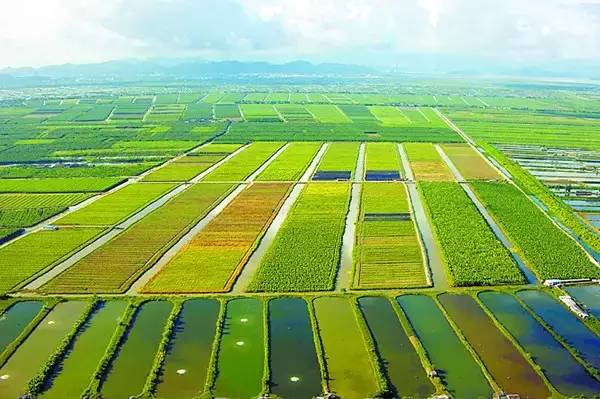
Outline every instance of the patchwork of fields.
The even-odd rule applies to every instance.
[[[598,183],[600,98],[588,93],[549,96],[522,91],[520,96],[480,87],[476,90],[424,92],[424,88],[405,86],[397,95],[373,85],[364,93],[351,87],[316,89],[307,87],[218,89],[200,86],[184,90],[127,88],[111,96],[92,92],[81,96],[29,97],[0,104],[0,397],[86,397],[225,398],[309,398],[332,392],[339,398],[414,397],[490,398],[505,392],[535,398],[596,397],[600,389],[600,332],[598,314],[600,244]],[[585,317],[569,308],[560,296],[570,294]],[[547,288],[541,283],[555,280],[577,287]]]

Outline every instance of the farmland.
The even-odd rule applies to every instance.
[[[344,399],[448,396],[454,398],[491,397],[502,393],[538,398],[594,397],[600,389],[596,342],[599,335],[595,279],[600,278],[597,216],[600,212],[597,178],[599,92],[592,83],[570,84],[448,80],[427,81],[420,77],[327,79],[250,75],[236,78],[174,80],[156,76],[151,82],[43,87],[0,90],[0,397],[68,398],[72,397],[239,398],[261,397],[306,399],[331,392]],[[589,318],[572,313],[558,297],[570,293]],[[579,279],[554,288],[542,285],[550,279]]]

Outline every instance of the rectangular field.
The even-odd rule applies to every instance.
[[[335,105],[316,105],[306,105],[305,107],[308,112],[312,114],[315,119],[322,123],[351,123],[352,121]]]
[[[223,164],[218,167],[202,180],[208,182],[231,181],[243,181],[257,169],[266,161],[278,150],[284,145],[278,142],[265,142],[263,143],[253,143]]]
[[[366,143],[365,164],[365,171],[367,180],[395,180],[397,175],[398,180],[404,173],[397,145],[396,143]]]
[[[320,174],[328,175],[335,175],[339,174],[347,177],[341,180],[349,180],[353,178],[356,170],[356,166],[358,159],[360,143],[331,143],[320,161],[313,179]],[[326,177],[322,180],[328,180]],[[335,178],[331,180],[338,180]]]
[[[500,174],[475,150],[468,144],[441,144],[442,149],[458,170],[463,177],[468,180],[500,180],[501,178]]]
[[[354,287],[364,289],[398,288],[403,287],[422,287],[428,285],[425,270],[423,254],[408,202],[407,190],[402,183],[365,183],[362,188],[360,216],[357,227],[357,233],[354,260],[355,258]]]
[[[82,247],[103,232],[104,228],[62,228],[55,231],[49,231],[43,230],[32,233],[0,248],[0,292],[6,292],[16,287],[22,282],[50,269],[78,249]]]
[[[443,256],[452,285],[457,286],[514,284],[521,284],[525,281],[523,276],[507,250],[496,237],[475,206],[461,187],[457,183],[421,182],[418,187],[428,212],[436,238],[440,245]]]
[[[334,183],[313,183],[307,184],[267,251],[253,280],[250,285],[250,290],[271,292],[292,291],[310,291],[329,290],[333,288],[335,276],[340,257],[341,240],[345,225],[345,220],[350,198],[350,184]]]
[[[92,178],[84,177],[73,177],[71,178],[49,178],[27,179],[0,179],[0,193],[52,193],[75,192],[99,192],[108,190],[124,180],[120,178],[104,178],[96,177]]]
[[[42,287],[42,291],[58,293],[67,292],[123,292],[142,273],[149,267],[233,189],[235,185],[230,183],[214,184],[204,184],[200,183],[192,186],[163,205],[117,236],[82,259]]]
[[[406,143],[404,146],[414,177],[416,181],[453,181],[454,178],[451,172],[439,154],[431,143]]]
[[[242,114],[243,118],[247,121],[262,122],[280,122],[281,120],[279,114],[276,110],[273,105],[267,104],[241,104],[240,107]]]
[[[128,216],[140,210],[153,201],[174,188],[175,184],[158,183],[152,184],[134,183],[102,197],[88,205],[64,216],[57,220],[55,224],[60,225],[85,225],[94,226],[103,225],[107,226],[117,224]]]
[[[242,192],[214,219],[183,248],[177,254],[144,288],[143,292],[152,293],[226,292],[230,289],[271,221],[275,217],[292,184],[265,183],[251,185]]]
[[[261,174],[257,176],[257,181],[295,181],[299,179],[308,167],[321,146],[321,143],[291,143]]]

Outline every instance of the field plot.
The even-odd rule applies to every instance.
[[[268,301],[269,321],[269,357],[271,392],[281,398],[310,398],[321,394],[322,390],[320,367],[317,357],[310,317],[307,307],[307,303],[301,298],[279,298]]]
[[[397,145],[396,143],[367,143],[366,146],[365,164],[366,164],[365,180],[372,181],[399,180],[401,178],[403,170]]]
[[[173,306],[169,301],[149,301],[144,303],[137,309],[136,314],[121,342],[115,357],[111,361],[107,374],[103,377],[101,389],[101,397],[107,399],[114,399],[127,398],[141,394],[152,367],[154,358],[162,338],[163,330]]]
[[[0,194],[0,227],[27,227],[32,226],[52,216],[65,210],[70,206],[75,205],[83,201],[91,196],[91,194],[74,193],[70,194]]]
[[[600,149],[600,126],[595,118],[587,118],[574,116],[552,115],[528,111],[514,110],[502,110],[468,111],[448,110],[447,115],[466,133],[475,140],[484,141],[488,143],[539,145],[549,147],[590,149],[595,150]]]
[[[329,290],[333,288],[336,271],[340,258],[341,240],[345,225],[345,220],[350,198],[350,184],[330,183],[313,183],[306,186],[268,249],[254,278],[249,287],[251,291],[279,292],[284,291],[308,291]]]
[[[130,163],[129,162],[109,165],[95,164],[91,164],[72,166],[60,166],[58,165],[50,167],[44,166],[26,166],[4,167],[0,168],[0,177],[9,179],[18,178],[16,179],[31,178],[62,178],[85,177],[91,178],[116,177],[123,177],[136,176],[159,163],[151,161],[150,162]]]
[[[401,126],[408,125],[412,123],[400,109],[396,107],[386,106],[371,106],[367,108],[382,124],[392,126]]]
[[[64,292],[123,292],[142,273],[155,262],[171,246],[203,217],[234,188],[233,184],[197,184],[184,191],[159,208],[155,210],[125,231],[97,249],[42,287],[42,291],[59,293]]]
[[[524,397],[537,398],[547,398],[552,395],[543,381],[526,359],[498,329],[490,318],[471,296],[465,295],[444,294],[438,297],[442,305],[482,361],[494,380],[504,392],[518,394]]]
[[[33,320],[43,307],[42,301],[19,301],[8,308],[0,310],[0,353],[4,352],[8,345],[18,337],[29,323]]]
[[[156,396],[160,398],[191,398],[203,392],[209,366],[220,308],[219,301],[212,299],[192,299],[184,302],[181,312],[177,319],[173,335],[170,340],[169,346],[160,375],[158,385],[156,389]]]
[[[478,295],[481,300],[494,316],[518,343],[534,360],[551,384],[561,393],[569,397],[594,397],[600,390],[600,382],[593,378],[581,364],[577,362],[569,352],[541,325],[521,306],[515,298],[508,294],[496,292],[483,292]]]
[[[291,143],[261,174],[257,176],[256,181],[297,181],[303,174],[308,167],[321,146],[321,143]]]
[[[541,280],[556,278],[568,279],[573,278],[600,278],[600,268],[593,264],[582,249],[559,228],[550,221],[539,208],[514,186],[508,184],[481,182],[471,184],[478,196],[512,241],[522,253],[525,260]]]
[[[285,121],[292,122],[314,122],[315,120],[312,114],[307,111],[304,106],[300,105],[292,104],[280,104],[275,106],[275,109],[281,114]]]
[[[356,311],[352,302],[345,298],[327,297],[322,297],[314,300],[315,315],[317,320],[318,330],[324,347],[329,389],[345,399],[361,399],[373,397],[380,389],[375,373],[373,361],[358,323]]]
[[[144,181],[186,181],[190,180],[224,158],[232,152],[224,149],[221,151],[214,151],[210,150],[205,152],[204,149],[208,149],[212,146],[209,144],[174,161],[153,171],[144,178]]]
[[[96,237],[103,232],[104,228],[62,228],[55,231],[48,231],[44,230],[33,233],[8,244],[0,249],[0,292],[6,292],[13,289],[21,283],[51,268]]]
[[[221,165],[202,180],[208,182],[231,181],[229,182],[243,181],[266,161],[278,150],[283,146],[284,143],[274,142],[268,143],[253,143],[225,163]]]
[[[311,113],[316,120],[322,123],[350,123],[352,122],[337,106],[333,105],[318,105],[306,105],[305,107],[308,112]]]
[[[216,119],[237,119],[241,118],[241,115],[239,107],[237,104],[216,104],[212,107],[214,107],[214,115]]]
[[[428,282],[425,273],[424,258],[410,210],[406,188],[400,183],[364,183],[362,190],[360,215],[357,228],[357,236],[354,259],[355,259],[354,287],[364,289],[410,287],[420,287],[427,286]]]
[[[129,103],[125,104],[117,104],[116,108],[112,112],[110,119],[114,121],[115,120],[142,120],[146,114],[150,107],[150,104],[138,103]]]
[[[359,305],[375,344],[376,351],[392,390],[395,395],[402,398],[421,398],[430,397],[434,392],[434,388],[423,367],[416,351],[401,324],[389,300],[383,297],[362,297],[358,299]]]
[[[136,183],[127,186],[110,194],[104,196],[86,206],[64,216],[54,223],[58,225],[87,225],[91,226],[108,225],[113,225],[118,223],[128,216],[141,209],[153,201],[174,188],[175,184],[148,184]]]
[[[213,390],[214,397],[231,398],[253,398],[258,396],[262,390],[263,373],[265,365],[264,316],[263,301],[252,298],[231,299],[227,303],[226,314],[217,359],[217,375]]]
[[[182,104],[157,104],[152,107],[147,115],[146,114],[145,120],[146,122],[155,123],[171,122],[179,120],[182,116],[186,108],[186,106]]]
[[[350,118],[354,122],[376,122],[379,120],[370,112],[369,108],[363,105],[338,105],[338,108]]]
[[[206,104],[188,104],[185,111],[182,116],[182,119],[187,121],[196,120],[207,120],[213,118],[213,109],[212,105]]]
[[[45,316],[28,337],[26,341],[20,346],[0,369],[0,375],[9,377],[0,381],[0,398],[19,398],[27,392],[27,384],[41,369],[59,345],[74,327],[77,320],[83,315],[88,303],[84,301],[71,301],[57,304],[52,311]]]
[[[282,120],[273,105],[265,104],[241,104],[240,107],[242,114],[243,118],[247,121],[260,122],[278,122]]]
[[[253,93],[248,93],[242,100],[242,102],[250,102],[248,103],[257,102],[262,102],[266,99],[269,94],[270,93],[264,92],[257,92]]]
[[[290,184],[252,184],[241,193],[176,255],[142,290],[155,293],[164,292],[174,293],[193,292],[221,292],[230,290],[233,283],[270,223],[275,216],[290,189]]]
[[[454,177],[432,144],[428,143],[405,143],[404,147],[408,157],[415,181],[453,181]]]
[[[73,120],[79,122],[102,122],[106,120],[110,115],[114,108],[114,105],[110,104],[99,104],[75,117]]]
[[[331,143],[322,158],[313,177],[313,180],[349,180],[353,178],[355,173],[359,152],[359,143]]]
[[[448,157],[464,178],[468,180],[499,180],[502,178],[497,171],[475,150],[468,144],[445,144],[441,146]]]
[[[71,178],[49,178],[27,179],[0,179],[0,193],[53,193],[76,192],[99,192],[108,190],[123,181],[123,179],[117,178],[101,178],[73,177]]]
[[[86,389],[93,377],[98,365],[101,361],[117,327],[123,316],[127,305],[126,301],[111,301],[98,303],[85,323],[80,327],[74,338],[74,342],[64,357],[60,359],[59,364],[53,365],[53,369],[42,388],[42,392],[39,397],[45,399],[59,399],[80,397]]]
[[[507,250],[496,237],[475,206],[460,186],[455,183],[427,182],[421,182],[418,187],[423,198],[443,254],[447,269],[450,274],[452,285],[458,286],[511,284],[524,283],[524,278],[519,269]]]
[[[397,298],[412,327],[424,348],[428,357],[450,394],[457,398],[485,398],[492,397],[493,392],[480,367],[460,340],[445,317],[432,298],[422,295],[404,295]]]

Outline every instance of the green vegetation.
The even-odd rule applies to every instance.
[[[506,248],[501,244],[474,205],[459,185],[455,183],[441,183],[421,182],[418,187],[425,203],[443,253],[447,268],[454,286],[516,284],[526,281]]]
[[[408,157],[415,181],[453,181],[454,177],[441,157],[432,144],[428,143],[405,143],[404,147]]]
[[[290,291],[308,291],[329,290],[333,288],[334,280],[340,256],[341,240],[344,229],[346,215],[350,197],[350,185],[337,183],[311,183],[306,186],[294,205],[280,230],[268,249],[250,286],[251,291],[267,291],[271,292]]]
[[[234,181],[243,181],[258,168],[278,150],[284,144],[277,142],[272,143],[253,143],[225,163],[219,166],[202,180],[207,182]]]
[[[501,175],[474,149],[468,144],[446,144],[442,146],[443,150],[463,177],[468,180],[499,180]]]
[[[176,242],[234,188],[234,184],[196,184],[173,198],[163,206],[157,209],[123,232],[79,261],[41,288],[46,292],[124,292],[135,279],[155,262],[172,245]]]
[[[291,143],[282,154],[281,154],[255,179],[258,181],[295,181],[299,179],[307,168],[316,154],[320,147],[320,143]]]
[[[366,148],[365,163],[367,171],[402,171],[402,166],[398,149],[396,143],[367,143]]]
[[[354,256],[355,262],[354,285],[358,288],[368,289],[377,288],[422,287],[428,285],[426,275],[422,250],[409,207],[406,188],[401,183],[366,183],[362,185],[361,205]]]
[[[346,171],[351,172],[351,176],[354,176],[359,150],[359,144],[355,143],[331,143],[320,162],[317,168],[317,172],[322,171]]]
[[[600,278],[600,268],[593,264],[582,249],[558,227],[552,223],[536,205],[514,186],[510,184],[480,182],[472,184],[477,194],[523,255],[525,259],[540,279],[561,278],[565,279],[574,278]]]
[[[50,193],[73,192],[95,192],[106,191],[124,180],[117,178],[91,178],[83,177],[79,178],[73,177],[71,178],[48,178],[26,179],[0,179],[0,193]]]

